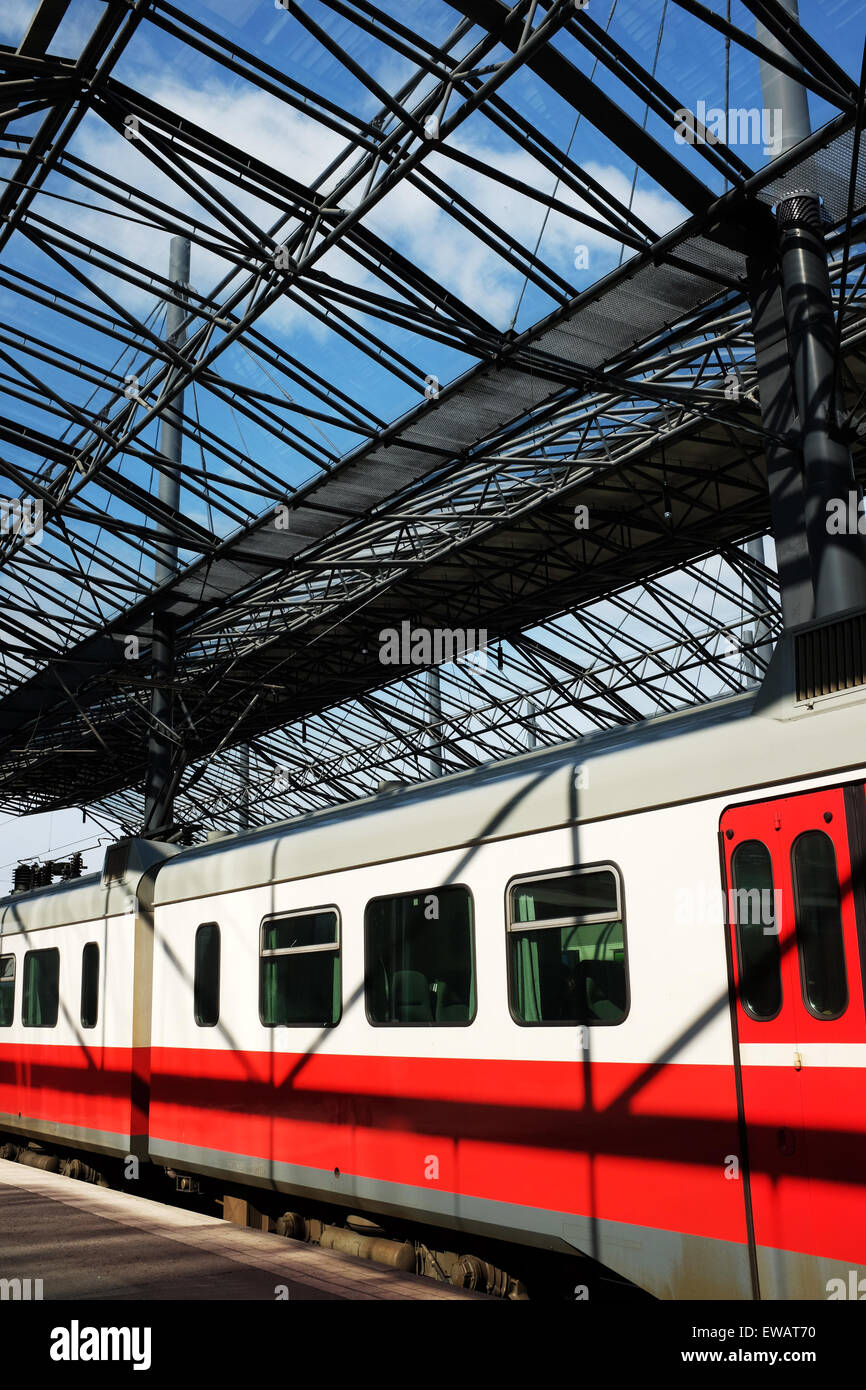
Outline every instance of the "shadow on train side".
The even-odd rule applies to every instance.
[[[721,1179],[725,1156],[739,1154],[744,1180],[750,1175],[749,1153],[772,1154],[778,1137],[773,1126],[750,1124],[747,1143],[736,1110],[721,1117],[695,1113],[702,1096],[664,1089],[670,1063],[733,1003],[728,986],[650,1062],[594,1065],[591,1027],[581,1063],[502,1062],[494,1086],[490,1081],[490,1063],[454,1058],[449,1066],[434,1058],[329,1057],[321,1053],[322,1042],[340,1029],[324,1028],[280,1079],[287,1053],[273,1051],[273,1040],[284,1036],[285,1029],[267,1029],[271,1044],[266,1073],[241,1051],[228,1028],[217,1025],[233,1052],[236,1080],[163,1072],[160,1078],[178,1109],[207,1117],[208,1132],[222,1141],[197,1146],[248,1155],[264,1145],[268,1168],[256,1181],[287,1189],[273,1155],[283,1147],[286,1125],[349,1130],[353,1146],[359,1134],[379,1135],[382,1159],[395,1136],[451,1145],[454,1162],[453,1217],[459,1228],[472,1185],[484,1184],[496,1204],[511,1202],[574,1214],[588,1221],[589,1245],[583,1252],[598,1261],[602,1256],[601,1223],[622,1219],[601,1208],[598,1186],[630,1178],[644,1190],[644,1226],[653,1226],[655,1192],[645,1195],[664,1165],[671,1165],[661,1198],[667,1217],[663,1228],[676,1233],[683,1170],[713,1170]],[[853,1129],[809,1130],[812,1157],[820,1151],[822,1181],[864,1188],[864,1135]],[[364,1072],[374,1073],[379,1062],[423,1079],[422,1095],[363,1088]],[[82,1082],[78,1070],[48,1064],[39,1067],[40,1081],[50,1090]],[[324,1133],[318,1139],[307,1130],[302,1144],[321,1150],[323,1172],[334,1167],[323,1155],[348,1141]],[[572,864],[581,864],[577,790],[572,788],[571,824]],[[546,775],[542,771],[532,784],[509,800],[479,833],[491,836],[513,805]],[[481,845],[469,845],[441,887],[458,882]],[[164,938],[162,944],[172,965],[192,991],[193,979]],[[658,1085],[662,1089],[650,1111],[636,1113],[635,1102]],[[92,1069],[91,1048],[64,1005],[64,1012]],[[363,981],[344,1002],[343,1016],[362,1003]],[[455,1089],[449,1099],[430,1093],[445,1074]],[[782,1162],[761,1169],[775,1183],[785,1180]],[[355,1193],[334,1191],[335,1202],[354,1206]],[[582,1157],[585,1171],[576,1176],[573,1162]],[[533,1155],[550,1153],[546,1169]],[[499,1164],[502,1170],[493,1181],[489,1170]],[[404,1180],[396,1173],[388,1180],[399,1186]],[[0,1082],[9,1066],[0,1061]],[[557,1193],[564,1204],[549,1205]],[[101,1072],[103,1085],[113,1074]],[[539,1067],[548,1075],[540,1084]]]
[[[65,1020],[69,1025],[84,1056],[88,1067],[97,1069],[99,1065],[94,1056],[104,1047],[104,1043],[95,1043],[92,1038],[86,1037],[75,1018],[61,997],[58,1002],[59,1010]],[[32,933],[23,928],[16,910],[17,905],[13,904],[12,911],[13,919],[18,927],[20,939],[30,948],[35,949],[37,944],[34,940]],[[99,1022],[100,1031],[105,1029],[104,1010]],[[105,953],[107,958],[107,947]]]
[[[172,1072],[164,1078],[181,1108],[199,1098],[211,1114],[220,1114],[226,1135],[240,1113],[267,1121],[267,1138],[257,1131],[272,1186],[286,1185],[275,1155],[285,1152],[284,1122],[382,1135],[382,1147],[400,1135],[428,1135],[452,1145],[456,1159],[473,1145],[499,1147],[503,1170],[513,1172],[525,1162],[526,1151],[547,1151],[584,1160],[589,1173],[579,1186],[570,1176],[562,1210],[587,1218],[588,1236],[582,1247],[595,1259],[601,1258],[600,1222],[611,1218],[599,1209],[598,1185],[609,1181],[605,1159],[624,1159],[636,1164],[632,1177],[638,1187],[653,1183],[653,1164],[672,1166],[676,1186],[685,1169],[705,1167],[721,1177],[726,1157],[739,1156],[744,1183],[735,1185],[741,1193],[749,1176],[749,1148],[764,1155],[762,1171],[775,1185],[789,1176],[783,1163],[770,1161],[779,1133],[770,1125],[750,1124],[748,1144],[735,1109],[721,1118],[700,1115],[701,1096],[655,1096],[664,1107],[635,1114],[634,1102],[672,1075],[668,1065],[732,1004],[728,986],[654,1060],[627,1067],[595,1066],[590,1028],[579,1074],[573,1063],[562,1064],[554,1078],[554,1094],[546,1105],[536,1094],[524,1100],[484,1098],[484,1076],[468,1086],[474,1062],[461,1059],[451,1099],[424,1098],[409,1091],[384,1094],[382,1089],[364,1089],[363,1073],[375,1070],[377,1058],[360,1058],[358,1075],[349,1076],[345,1058],[339,1058],[343,1074],[335,1080],[315,1064],[322,1042],[335,1031],[326,1027],[283,1075],[287,1054],[257,1054],[270,1071],[268,1076],[242,1058],[246,1081],[212,1080],[202,1092],[202,1083]],[[820,1152],[822,1182],[862,1186],[863,1135],[852,1129],[811,1129],[808,1136],[813,1158]],[[459,1221],[469,1188],[466,1162],[454,1184],[453,1217]],[[577,791],[573,788],[571,814],[572,863],[580,864]],[[480,846],[469,844],[441,886],[458,881]],[[484,827],[478,837],[492,835],[514,803],[531,788],[523,788]],[[420,1080],[432,1064],[441,1077],[442,1064],[420,1056],[405,1066]],[[361,983],[344,1004],[344,1016],[362,1001],[364,988]],[[676,1231],[677,1192],[667,1194],[675,1210],[667,1229]],[[425,795],[448,794],[446,786],[424,788]],[[523,1064],[507,1064],[509,1085]],[[335,1140],[327,1137],[321,1146],[333,1155]],[[652,1202],[646,1201],[646,1223],[652,1226]],[[251,1153],[249,1129],[243,1131],[247,1147],[237,1152]],[[733,1086],[733,1066],[727,1065],[727,1085]],[[472,1099],[460,1098],[460,1089],[472,1090]],[[680,1078],[694,1069],[680,1068]],[[322,1154],[321,1169],[330,1167]]]

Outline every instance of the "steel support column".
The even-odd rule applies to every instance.
[[[814,596],[811,567],[806,536],[802,454],[798,449],[768,443],[766,457],[785,628],[809,621],[814,615]],[[795,434],[796,416],[790,381],[790,364],[778,267],[774,256],[765,263],[754,263],[752,305],[762,411],[766,427],[786,437]],[[777,155],[782,155],[812,134],[806,87],[768,61],[760,59],[760,73],[764,108],[782,113]],[[759,21],[755,35],[767,48],[790,63],[793,59],[779,39]],[[799,23],[798,0],[779,0],[795,22]],[[762,542],[745,547],[752,556],[763,559]],[[755,637],[764,636],[757,627]]]
[[[174,670],[174,624],[164,613],[155,612],[153,621],[151,730],[148,742],[148,766],[145,797],[144,833],[153,835],[168,832],[173,816],[174,785],[173,764],[178,759],[174,735],[174,703],[172,689]],[[173,517],[180,514],[180,464],[182,460],[183,396],[182,391],[169,404],[161,421],[160,450],[171,466],[163,468],[159,477],[159,498]],[[154,575],[157,589],[177,572],[178,552],[176,538],[167,524],[159,524],[156,531],[157,549]],[[189,283],[190,241],[182,237],[172,237],[170,252],[169,278],[180,299]],[[180,348],[185,340],[184,321],[186,315],[182,304],[168,302],[166,309],[166,340],[174,348]]]
[[[761,83],[764,105],[770,111],[779,110],[782,114],[780,144],[775,153],[780,156],[812,134],[806,87],[762,58],[760,62]],[[756,36],[765,46],[788,62],[792,62],[792,56],[771,31],[758,21],[756,28]],[[798,0],[780,0],[781,4],[791,15],[794,22],[799,24]]]
[[[537,745],[537,719],[538,707],[535,702],[531,697],[527,697],[525,702],[526,726],[526,748],[532,751]]]
[[[826,248],[821,227],[820,202],[812,192],[798,191],[782,199],[777,210],[785,318],[792,361],[804,467],[806,528],[814,578],[816,618],[821,618],[866,605],[866,548],[857,531],[831,530],[830,521],[834,502],[847,502],[849,492],[856,488],[851,456],[847,446],[832,436],[835,347],[835,323]]]
[[[438,666],[434,664],[429,669],[427,675],[427,694],[430,725],[428,771],[431,778],[442,776],[443,771],[443,749],[441,741],[441,731],[442,709],[440,671]]]
[[[239,774],[240,792],[238,812],[238,831],[243,832],[250,828],[250,752],[249,744],[242,744],[239,749]]]
[[[809,621],[815,616],[812,565],[806,533],[803,461],[796,439],[796,417],[779,267],[774,254],[749,260],[750,297],[762,422],[768,433],[765,448],[766,469],[784,626],[788,629]]]

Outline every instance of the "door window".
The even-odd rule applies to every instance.
[[[769,850],[761,841],[754,839],[740,844],[733,853],[731,864],[732,887],[731,916],[736,926],[740,998],[745,1011],[757,1020],[766,1021],[776,1017],[782,1007],[782,985],[779,925],[775,919],[775,900],[771,856]]]
[[[795,912],[803,1002],[814,1017],[827,1020],[839,1018],[847,1009],[848,991],[845,963],[840,889],[834,848],[830,837],[822,831],[811,830],[799,835],[792,848],[792,867],[795,895]]]

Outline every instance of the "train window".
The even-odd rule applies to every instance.
[[[221,952],[220,929],[217,923],[212,922],[199,925],[195,939],[194,984],[194,1016],[196,1024],[201,1027],[211,1027],[218,1023],[220,1011],[220,960]]]
[[[22,1024],[28,1027],[54,1027],[57,1022],[59,1002],[59,951],[56,947],[26,952],[24,958],[22,1008]]]
[[[834,847],[828,835],[821,831],[808,831],[798,837],[792,849],[796,923],[802,992],[805,1005],[816,1018],[827,1020],[838,1018],[845,1012],[848,1002],[848,990],[845,964],[840,890]]]
[[[98,1014],[99,972],[99,945],[91,941],[83,946],[80,1020],[82,1028],[92,1028],[96,1026]]]
[[[473,901],[468,888],[452,885],[402,895],[376,899],[368,903],[365,914],[365,974],[367,1018],[376,1025],[455,1026],[471,1024],[476,1014]]]
[[[16,957],[12,954],[0,956],[0,1027],[9,1027],[13,1024]]]
[[[260,1020],[266,1026],[332,1026],[338,1024],[341,1014],[341,987],[339,915],[335,908],[326,908],[267,919],[262,923],[259,996]]]
[[[507,891],[507,924],[509,995],[512,1015],[520,1024],[618,1024],[628,1013],[627,971],[622,900],[619,872],[608,865],[583,869],[568,869],[538,877],[513,881]]]
[[[775,915],[775,896],[770,852],[760,840],[742,842],[734,851],[731,862],[732,891],[730,897],[731,917],[736,927],[740,1001],[747,1014],[759,1021],[769,1021],[777,1016],[782,1005],[781,949]]]

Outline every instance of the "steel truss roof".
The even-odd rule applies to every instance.
[[[663,85],[639,43],[570,0],[451,0],[425,34],[361,0],[292,0],[283,19],[307,60],[272,62],[164,0],[110,3],[76,56],[56,54],[70,0],[42,0],[20,45],[0,47],[6,100],[0,123],[0,437],[6,494],[42,503],[41,544],[21,532],[0,535],[3,577],[0,801],[19,811],[95,803],[133,829],[139,824],[152,686],[148,660],[153,613],[170,616],[177,638],[175,761],[182,820],[219,823],[249,800],[256,820],[364,793],[381,779],[466,766],[522,747],[739,689],[760,670],[780,621],[775,574],[739,544],[768,531],[769,513],[748,298],[747,256],[775,234],[770,207],[780,191],[808,183],[823,195],[839,317],[843,395],[855,423],[864,380],[866,160],[861,156],[862,90],[773,0],[746,0],[745,10],[784,40],[831,119],[807,144],[755,171],[725,144],[677,148],[670,133],[686,101]],[[326,135],[333,154],[313,179],[295,179],[234,141],[218,119],[205,126],[129,80],[133,54],[145,40],[161,43]],[[521,283],[538,321],[497,326],[472,295],[450,289],[388,232],[385,208],[408,189]],[[585,290],[481,203],[481,180],[588,235],[623,247],[623,263]],[[538,91],[613,142],[675,214],[676,231],[648,225],[644,200],[621,198],[572,152],[565,121],[557,139],[528,114],[526,91]],[[487,631],[488,663],[444,667],[438,695],[425,672],[390,672],[379,660],[379,632],[402,623]],[[183,514],[168,512],[157,496],[159,418],[184,390]],[[156,238],[187,235],[193,244],[192,285],[175,285],[119,245],[114,226]],[[670,5],[698,44],[714,38],[740,54],[770,56],[745,25],[695,0]],[[553,191],[480,161],[465,133],[482,122],[552,177]],[[303,314],[334,352],[330,375],[304,359],[272,315]],[[405,77],[384,86],[354,55],[365,42],[400,61]],[[95,133],[129,151],[129,177],[87,158]],[[159,311],[173,301],[188,314],[184,345],[164,342]],[[181,552],[177,577],[153,589],[161,535]],[[335,101],[329,64],[364,97]],[[222,269],[213,287],[196,283],[196,257]],[[434,371],[440,360],[459,369],[444,387]]]

